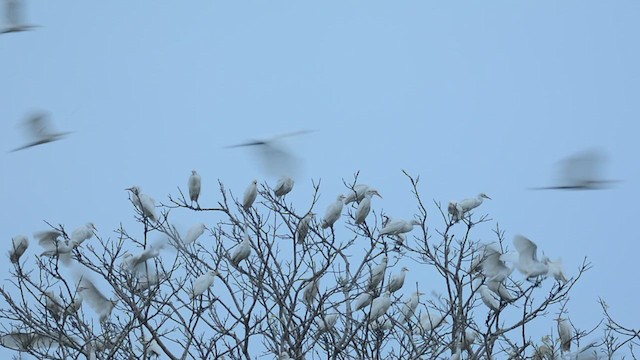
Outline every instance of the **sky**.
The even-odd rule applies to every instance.
[[[73,228],[92,220],[105,238],[121,224],[133,224],[126,188],[136,184],[160,202],[185,187],[192,168],[204,179],[200,204],[217,204],[217,180],[239,195],[253,178],[273,185],[277,179],[265,175],[250,151],[223,147],[253,139],[299,130],[316,130],[285,141],[304,165],[296,178],[295,192],[301,208],[310,202],[311,180],[321,181],[320,214],[359,170],[359,179],[378,188],[384,197],[378,204],[387,212],[408,220],[417,212],[404,171],[420,177],[419,190],[436,216],[433,200],[444,203],[486,193],[493,198],[480,208],[504,229],[509,244],[514,234],[525,234],[552,258],[561,256],[570,277],[586,256],[593,266],[572,292],[568,310],[574,324],[584,329],[598,324],[598,297],[606,300],[613,315],[632,328],[640,323],[637,307],[638,285],[635,254],[640,250],[640,240],[633,228],[638,198],[640,88],[639,1],[401,1],[282,1],[242,2],[200,1],[185,3],[116,0],[102,3],[64,0],[26,2],[25,21],[42,27],[30,32],[0,35],[0,236],[9,250],[11,237],[47,229],[43,220]],[[557,162],[573,153],[594,147],[605,150],[609,157],[606,177],[622,181],[610,189],[595,191],[531,191],[530,187],[552,185]],[[58,130],[74,132],[62,141],[9,153],[25,142],[20,122],[35,109],[47,111]],[[210,215],[185,214],[184,226]],[[416,271],[408,273],[407,282],[415,282],[421,275]],[[477,236],[492,241],[490,226]],[[0,272],[7,280],[8,264]]]

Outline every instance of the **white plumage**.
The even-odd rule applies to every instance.
[[[371,209],[371,199],[373,195],[377,195],[381,197],[378,192],[374,189],[370,189],[365,192],[363,199],[360,202],[356,211],[354,218],[356,224],[363,224]]]
[[[370,292],[364,292],[359,295],[355,299],[351,308],[355,311],[363,309],[368,306],[372,302],[373,296]]]
[[[424,332],[428,332],[448,322],[440,313],[433,314],[428,310],[420,315],[420,327]]]
[[[134,186],[126,189],[132,193],[131,200],[136,208],[140,211],[145,218],[149,218],[151,221],[156,222],[158,218],[156,213],[155,206],[155,200],[149,196],[141,192],[140,188],[138,186]]]
[[[506,301],[510,301],[514,299],[514,298],[507,288],[506,288],[504,284],[495,280],[487,280],[486,285],[489,289],[498,295],[502,300]]]
[[[338,318],[338,314],[330,314],[325,316],[321,315],[321,316],[318,322],[318,333],[323,333],[329,331],[333,329],[336,323]]]
[[[188,231],[186,235],[182,241],[186,244],[190,244],[194,242],[203,234],[206,229],[206,225],[203,223],[197,223],[192,226]]]
[[[553,261],[546,257],[543,261],[548,267],[548,273],[552,275],[556,280],[564,283],[569,282],[565,275],[561,258],[556,259],[558,260]]]
[[[208,289],[213,285],[215,278],[219,273],[215,270],[210,270],[199,276],[194,282],[192,290],[190,296],[191,300],[198,296],[203,294]]]
[[[319,278],[316,278],[316,279],[308,282],[303,291],[303,298],[302,300],[307,306],[312,307],[316,297],[318,295],[319,291]]]
[[[192,173],[189,178],[188,183],[189,194],[191,202],[191,206],[193,206],[193,202],[197,202],[196,203],[199,209],[200,207],[198,200],[200,195],[201,189],[201,177],[196,170],[192,170]]]
[[[400,274],[396,274],[392,276],[389,282],[388,287],[388,291],[392,293],[398,290],[403,286],[406,274],[407,271],[408,273],[408,268],[404,267],[402,267]]]
[[[241,261],[245,260],[250,256],[251,252],[251,244],[249,235],[246,228],[245,229],[243,239],[238,246],[237,246],[232,254],[231,259],[233,266],[237,267]]]
[[[482,204],[484,199],[492,199],[484,193],[479,193],[475,198],[471,198],[465,199],[459,202],[450,202],[448,206],[448,212],[451,214],[454,221],[458,221],[462,219],[466,213]]]
[[[487,245],[482,248],[481,256],[477,256],[474,260],[479,259],[481,272],[489,281],[495,281],[502,282],[512,273],[513,269],[507,266],[501,258],[503,254],[491,246]]]
[[[558,318],[558,335],[560,339],[562,352],[566,352],[570,351],[571,346],[571,342],[573,335],[573,330],[571,325],[568,319],[564,318]]]
[[[58,295],[51,291],[47,291],[44,293],[45,297],[45,306],[47,310],[56,321],[59,320],[64,313],[63,304],[62,299]]]
[[[274,189],[274,193],[276,197],[281,197],[289,193],[292,189],[294,185],[294,181],[291,177],[287,176],[282,176],[278,181]]]
[[[29,241],[27,237],[23,235],[19,235],[12,238],[12,248],[10,249],[9,256],[11,263],[18,263],[20,258],[24,253],[28,249]]]
[[[257,180],[253,180],[246,189],[243,196],[243,200],[242,205],[245,210],[249,210],[253,204],[257,197],[257,186],[258,182]]]
[[[386,255],[383,256],[381,263],[374,267],[371,271],[369,284],[368,288],[371,290],[375,289],[378,285],[384,278],[388,260]]]
[[[500,306],[500,297],[496,293],[492,291],[485,285],[481,285],[478,290],[479,293],[484,304],[491,309],[495,311],[499,310]]]
[[[321,228],[325,229],[329,227],[333,227],[334,223],[340,218],[342,210],[344,205],[343,201],[346,197],[343,195],[339,195],[333,203],[329,205],[327,209],[324,217],[321,223]]]
[[[383,294],[383,295],[376,298],[372,301],[369,319],[369,323],[370,322],[374,321],[385,314],[389,308],[391,303],[390,300],[390,292],[388,291]]]
[[[81,244],[85,241],[89,239],[94,236],[94,231],[98,231],[92,222],[89,222],[84,225],[79,227],[72,232],[70,239],[71,243]]]
[[[409,322],[411,318],[412,318],[419,303],[419,299],[420,295],[425,295],[417,290],[405,301],[401,308],[402,320],[405,322]]]
[[[345,205],[355,201],[359,202],[365,197],[365,193],[370,190],[377,192],[377,190],[365,184],[356,184],[353,188],[348,191],[345,197],[344,201]]]
[[[538,261],[537,254],[537,245],[527,238],[521,235],[516,235],[513,240],[515,247],[519,254],[518,261],[516,266],[521,273],[528,279],[534,278],[538,276],[546,275],[548,271],[548,267],[545,263]]]
[[[315,213],[311,212],[308,213],[308,214],[303,217],[300,221],[296,230],[296,235],[295,233],[296,241],[299,244],[303,244],[309,230],[311,220],[315,215]]]
[[[103,293],[98,290],[94,283],[89,280],[85,278],[82,278],[78,290],[82,292],[84,298],[90,306],[99,316],[100,321],[103,322],[107,320],[110,317],[111,313],[117,302],[117,301],[108,299]]]
[[[39,244],[46,250],[41,253],[41,256],[58,257],[63,263],[68,265],[71,261],[71,252],[77,245],[76,243],[63,241],[58,239],[63,234],[56,230],[50,230],[46,231],[40,232],[34,234],[34,237],[38,238]]]
[[[390,219],[386,225],[380,231],[380,235],[398,235],[402,233],[406,233],[411,231],[415,225],[419,225],[422,223],[417,220],[406,221],[401,219]]]

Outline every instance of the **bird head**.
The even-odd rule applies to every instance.
[[[341,194],[341,196],[340,194],[337,198],[337,201],[339,201],[343,202],[346,198],[346,196]]]
[[[406,267],[402,267],[401,270],[403,272],[407,272],[410,270]]]
[[[133,186],[129,188],[124,189],[130,191],[134,194],[137,195],[139,195],[140,191],[140,188],[137,186]]]
[[[367,191],[371,196],[375,195],[381,198],[383,198],[380,194],[376,189],[371,189]]]
[[[96,227],[92,222],[88,222],[86,225],[88,228],[95,232],[97,232],[97,228]]]
[[[491,199],[488,195],[487,195],[484,193],[480,193],[479,196],[480,197],[488,199],[492,200]]]
[[[197,175],[198,174],[196,170],[192,170],[192,175]]]
[[[252,182],[253,185],[257,185],[258,184],[258,180],[256,179],[255,178]]]

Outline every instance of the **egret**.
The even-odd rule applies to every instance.
[[[373,300],[371,304],[371,308],[369,316],[369,323],[374,321],[385,314],[389,308],[391,303],[390,300],[390,292],[386,291],[383,295],[378,297]]]
[[[309,230],[311,220],[315,215],[315,213],[311,212],[308,213],[308,214],[303,217],[300,221],[296,230],[295,239],[296,237],[296,242],[299,244],[303,244]]]
[[[421,292],[415,291],[408,300],[406,300],[401,308],[402,320],[405,322],[409,322],[411,318],[412,318],[419,303],[419,299],[420,295],[425,295]]]
[[[363,309],[368,306],[372,302],[373,296],[370,292],[363,292],[355,298],[354,303],[353,301],[352,309],[355,311]]]
[[[320,334],[329,331],[331,331],[334,327],[336,323],[338,318],[338,314],[331,314],[329,315],[325,315],[327,316],[321,315],[321,316],[318,323],[318,333]]]
[[[245,229],[243,239],[240,243],[235,249],[231,257],[231,261],[234,267],[238,267],[239,263],[243,260],[247,259],[251,253],[251,244],[249,235],[246,228]]]
[[[370,279],[368,288],[371,290],[375,289],[378,285],[383,279],[385,274],[386,269],[388,260],[386,255],[383,255],[382,262],[372,269],[370,275]]]
[[[98,231],[92,222],[89,222],[84,225],[77,228],[71,233],[70,241],[79,245],[86,241],[94,236],[94,231]]]
[[[493,292],[497,294],[503,301],[510,301],[514,299],[512,295],[502,282],[501,282],[494,280],[487,280],[486,283],[487,288],[488,288]]]
[[[142,213],[143,217],[148,218],[152,221],[156,222],[158,218],[155,209],[155,200],[149,196],[141,192],[140,188],[138,186],[134,186],[126,189],[132,193],[131,200],[136,208]]]
[[[192,226],[188,231],[186,235],[183,240],[185,244],[190,244],[196,241],[204,232],[207,228],[205,224],[203,223],[197,223]]]
[[[309,280],[303,291],[303,296],[302,300],[307,306],[312,307],[316,297],[319,293],[319,278]]]
[[[18,263],[20,258],[28,248],[29,242],[27,237],[23,235],[19,235],[12,238],[12,247],[9,253],[9,257],[11,262],[15,264]]]
[[[599,149],[590,149],[573,155],[559,162],[557,169],[557,185],[544,187],[532,188],[535,190],[597,190],[606,188],[619,181],[615,180],[608,180],[603,178],[603,173],[608,159],[605,153]]]
[[[60,320],[60,319],[64,313],[63,305],[62,299],[58,295],[51,291],[44,292],[45,298],[45,306],[47,310],[56,321]]]
[[[594,340],[582,347],[573,352],[563,355],[563,358],[569,360],[594,360],[603,359],[606,357],[598,353],[597,344],[599,342]]]
[[[250,209],[257,197],[257,187],[258,181],[254,179],[246,189],[243,196],[243,200],[242,205],[244,209],[248,211]]]
[[[518,261],[515,265],[521,273],[524,274],[527,279],[531,279],[540,276],[546,275],[549,269],[548,265],[537,260],[537,245],[527,238],[521,235],[516,235],[513,240],[515,247],[519,254]]]
[[[344,200],[345,205],[355,201],[359,203],[359,202],[363,200],[367,191],[375,191],[375,194],[381,197],[378,193],[377,190],[365,184],[356,184],[347,194]]]
[[[329,205],[327,209],[324,217],[321,222],[321,227],[324,229],[331,227],[333,227],[334,223],[340,218],[342,210],[344,205],[343,201],[346,197],[343,195],[339,195],[336,200],[336,201]]]
[[[383,317],[377,319],[369,323],[369,328],[373,330],[378,330],[383,331],[391,329],[393,326],[393,324],[390,318],[388,317],[383,316]]]
[[[433,314],[428,310],[420,315],[420,326],[424,332],[428,332],[435,329],[449,322],[440,314]]]
[[[513,269],[507,266],[502,259],[502,253],[490,245],[484,245],[482,248],[482,256],[476,257],[476,259],[480,259],[480,268],[483,275],[490,281],[502,282],[512,273]]]
[[[190,296],[192,300],[196,297],[203,294],[208,289],[213,285],[215,277],[219,275],[218,271],[214,270],[210,270],[201,275],[194,281],[192,290]]]
[[[78,291],[82,291],[83,296],[87,301],[91,308],[97,313],[98,313],[100,322],[106,322],[110,316],[113,309],[117,303],[117,300],[111,300],[98,290],[96,286],[89,280],[82,277]]]
[[[76,243],[59,240],[58,237],[62,236],[62,233],[56,230],[49,230],[47,231],[39,232],[33,235],[38,238],[39,244],[46,250],[41,253],[41,256],[56,257],[60,259],[63,263],[68,265],[71,261],[71,252],[77,245]]]
[[[492,291],[485,285],[481,285],[478,290],[479,293],[484,304],[491,309],[495,311],[498,311],[500,307],[500,297],[496,293]]]
[[[557,260],[553,261],[546,257],[542,261],[548,266],[548,271],[557,281],[565,283],[569,281],[565,276],[563,268],[562,259],[558,258]]]
[[[66,316],[76,313],[81,307],[84,300],[84,298],[81,291],[78,291],[75,295],[72,301],[66,308],[64,312]]]
[[[392,293],[398,290],[403,286],[406,274],[407,271],[408,273],[408,268],[404,267],[402,267],[400,274],[396,274],[392,276],[390,280],[387,288],[390,293]]]
[[[359,204],[354,217],[356,224],[362,224],[365,220],[369,213],[371,208],[371,199],[374,194],[382,198],[378,192],[374,189],[368,189],[365,193],[362,199]]]
[[[160,250],[164,247],[164,243],[160,243],[156,244],[150,245],[140,253],[136,255],[126,256],[125,262],[131,271],[135,271],[140,265],[144,264],[147,260],[158,257],[160,254]]]
[[[472,346],[479,336],[478,332],[470,328],[466,328],[462,333],[462,346],[470,355],[473,351],[472,350]]]
[[[568,319],[560,317],[556,319],[558,323],[558,335],[560,339],[561,345],[562,352],[566,352],[570,351],[572,338],[573,338],[573,330],[571,325]]]
[[[142,341],[145,348],[145,354],[148,356],[153,356],[158,357],[163,354],[162,348],[159,345],[152,335],[149,335],[145,334]]]
[[[536,347],[535,346],[535,351],[533,355],[532,360],[545,360],[553,357],[553,350],[552,352],[553,345],[549,335],[542,336],[542,344]]]
[[[274,189],[274,195],[279,198],[289,193],[292,189],[294,185],[294,181],[291,177],[287,176],[282,176],[278,181]]]
[[[192,207],[194,201],[199,209],[200,207],[198,200],[200,195],[201,189],[201,177],[196,170],[192,170],[192,174],[190,176],[188,180],[188,184],[189,194],[191,202]]]
[[[380,231],[380,235],[396,235],[407,233],[411,231],[415,225],[421,225],[421,221],[415,220],[407,221],[399,219],[390,219],[386,225]]]
[[[459,202],[450,202],[448,208],[449,213],[453,216],[454,221],[458,221],[462,219],[462,217],[471,210],[479,206],[483,203],[483,199],[492,199],[484,193],[480,193],[474,198],[465,199]],[[454,209],[454,213],[452,213],[452,209]]]
[[[57,347],[61,344],[58,341],[46,335],[33,332],[32,333],[16,332],[12,332],[0,336],[0,345],[1,345],[7,348],[23,352],[32,351],[35,349],[49,349]]]
[[[44,144],[62,139],[71,132],[55,132],[47,114],[40,112],[32,115],[27,118],[24,124],[26,126],[28,135],[32,139],[26,144],[11,151],[13,152]]]

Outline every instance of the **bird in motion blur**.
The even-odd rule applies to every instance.
[[[31,30],[38,26],[33,25],[29,25],[23,22],[22,9],[23,7],[22,0],[5,0],[5,26],[0,30],[0,34],[19,32]]]
[[[608,158],[603,150],[597,149],[590,149],[572,155],[562,160],[557,164],[556,179],[556,185],[550,186],[531,188],[534,190],[595,190],[604,189],[610,187],[615,183],[619,182],[619,180],[610,180],[603,177],[604,171]]]
[[[256,151],[257,156],[265,172],[271,176],[282,176],[286,175],[293,176],[297,173],[300,167],[300,159],[284,146],[281,139],[296,136],[313,132],[313,130],[301,130],[299,131],[291,132],[278,135],[269,138],[250,140],[239,144],[228,146],[226,148],[249,147],[253,147]]]
[[[72,132],[56,132],[53,127],[49,119],[47,114],[43,112],[33,114],[26,119],[23,125],[27,128],[27,135],[31,138],[29,142],[24,145],[14,149],[11,151],[13,152],[26,149],[35,146],[44,144],[63,139],[66,136]]]

